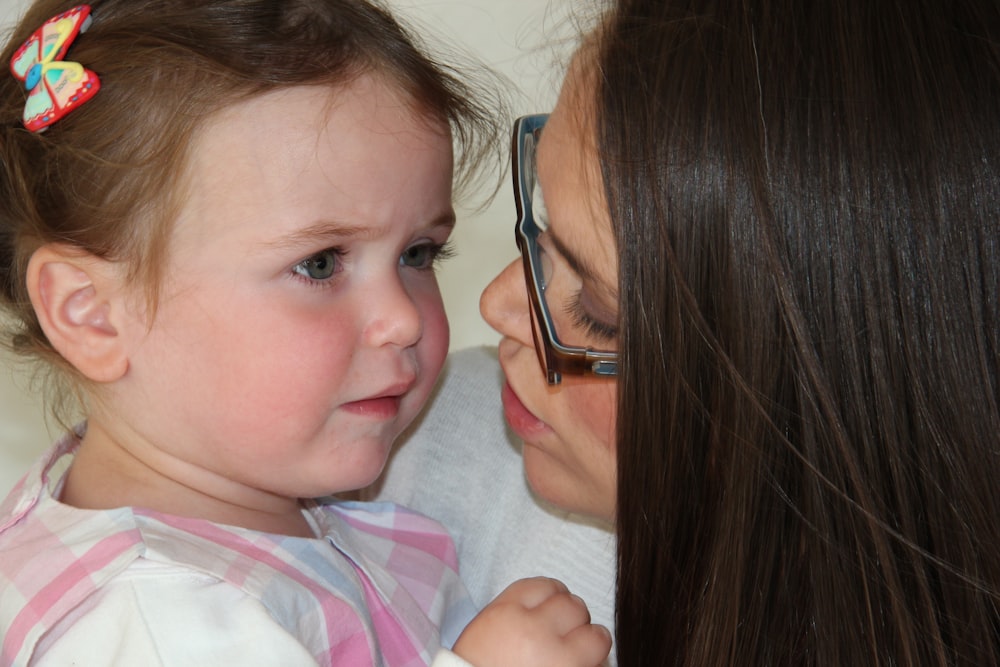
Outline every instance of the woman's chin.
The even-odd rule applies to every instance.
[[[534,493],[549,504],[565,511],[595,519],[611,528],[614,520],[614,498],[600,498],[603,494],[595,490],[593,484],[588,480],[578,479],[559,466],[557,462],[538,445],[525,441],[522,454],[526,480]]]

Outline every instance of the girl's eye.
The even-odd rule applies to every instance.
[[[292,270],[297,274],[308,279],[318,281],[324,281],[329,279],[340,268],[342,252],[331,248],[319,252],[307,258],[294,266]]]
[[[432,269],[437,263],[455,255],[450,241],[443,244],[438,244],[429,242],[416,244],[407,248],[401,255],[399,262],[401,266],[419,269]]]
[[[583,305],[580,291],[578,291],[568,305],[566,311],[572,318],[575,326],[583,329],[591,336],[603,341],[617,341],[618,333],[617,325],[600,321],[587,312]]]

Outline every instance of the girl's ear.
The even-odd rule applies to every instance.
[[[117,321],[126,316],[123,285],[114,264],[70,247],[57,244],[47,244],[35,251],[28,264],[27,285],[31,301],[41,326],[49,341],[62,356],[86,377],[95,382],[112,382],[122,377],[128,369],[128,347]]]

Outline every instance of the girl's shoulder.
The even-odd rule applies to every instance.
[[[78,442],[75,434],[70,434],[58,442],[36,462],[0,506],[0,635],[3,639],[0,664],[25,664],[34,647],[43,636],[52,637],[51,630],[75,610],[82,609],[87,601],[143,554],[145,548],[130,508],[102,511],[83,510],[62,504],[57,499],[62,478],[71,463]]]
[[[55,624],[35,646],[30,659],[44,664],[72,664],[84,654],[93,665],[146,664],[191,664],[209,656],[220,664],[263,665],[283,664],[312,665],[316,663],[309,650],[274,618],[262,602],[229,583],[180,565],[137,559]]]
[[[447,530],[437,521],[413,509],[391,502],[380,502],[344,500],[331,498],[322,500],[307,508],[323,537],[346,553],[360,551],[382,556],[383,565],[400,556],[401,550],[422,554],[457,572],[457,556],[453,540]]]

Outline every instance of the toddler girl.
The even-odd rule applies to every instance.
[[[455,79],[423,55],[385,10],[358,0],[95,0],[89,7],[39,0],[30,9],[2,54],[12,73],[0,79],[0,288],[10,322],[9,340],[17,351],[44,359],[84,406],[86,422],[59,441],[15,488],[0,509],[0,664],[355,665],[465,664],[597,664],[610,641],[560,583],[541,579],[516,583],[473,621],[449,653],[473,612],[456,572],[453,545],[440,525],[398,506],[313,500],[367,485],[379,475],[392,441],[423,406],[447,352],[448,330],[433,268],[446,251],[452,225],[452,135],[473,159],[491,123]]]

